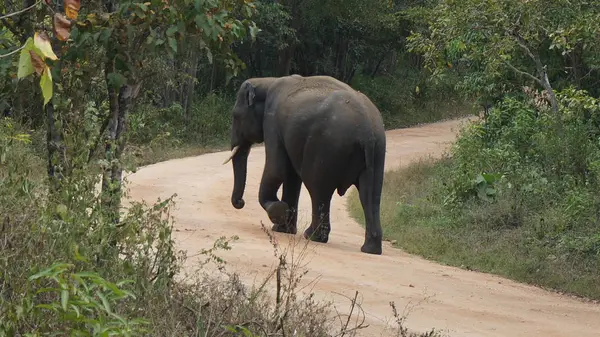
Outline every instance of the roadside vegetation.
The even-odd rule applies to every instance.
[[[565,2],[519,1],[505,0],[492,3],[443,1],[413,13],[430,23],[409,37],[411,50],[423,53],[433,78],[455,73],[463,74],[458,86],[479,96],[479,100],[492,106],[487,114],[466,126],[449,152],[440,160],[427,160],[387,174],[384,188],[382,220],[386,237],[408,252],[450,265],[502,275],[513,279],[596,300],[600,299],[600,103],[600,60],[599,55],[600,5],[585,1]],[[353,195],[350,207],[354,216],[362,220],[357,196]]]
[[[457,94],[458,76],[449,76],[441,81],[429,81],[422,56],[407,49],[407,36],[419,24],[402,13],[426,2],[382,1],[343,1],[153,0],[144,2],[111,0],[5,1],[0,4],[0,245],[0,336],[43,336],[54,335],[101,336],[352,336],[363,327],[358,297],[348,297],[348,310],[335,312],[329,303],[319,303],[297,286],[303,274],[301,266],[290,265],[289,251],[278,250],[279,265],[262,287],[242,284],[234,273],[209,274],[207,270],[227,270],[217,254],[223,249],[231,249],[235,237],[218,239],[211,250],[201,251],[212,268],[200,263],[194,271],[183,271],[184,253],[177,250],[171,235],[175,224],[169,213],[178,197],[141,203],[128,200],[122,172],[164,160],[227,148],[233,98],[240,83],[250,76],[331,75],[350,84],[370,96],[382,111],[388,129],[463,115],[471,111],[471,99]],[[390,332],[396,336],[416,336],[405,328],[405,315],[392,304],[389,314],[397,320]],[[433,330],[422,336],[438,336]],[[347,318],[348,311],[358,320]]]

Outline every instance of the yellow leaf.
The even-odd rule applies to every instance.
[[[46,66],[40,80],[40,85],[42,92],[44,102],[43,105],[45,106],[50,100],[53,94],[53,87],[52,78],[49,67]]]
[[[53,19],[53,26],[55,35],[58,39],[62,41],[66,41],[69,37],[72,23],[65,16],[60,13],[55,13]]]
[[[80,0],[64,0],[65,12],[67,18],[75,20],[78,16],[78,12],[80,8]]]
[[[26,42],[23,49],[21,50],[19,59],[17,77],[20,79],[28,76],[34,72],[34,68],[31,60],[30,51],[33,45],[33,41],[31,37],[26,40]]]
[[[34,37],[34,45],[36,52],[45,58],[49,58],[53,60],[57,60],[58,58],[54,53],[47,34],[35,32]]]

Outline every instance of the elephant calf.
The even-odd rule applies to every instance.
[[[386,136],[380,112],[369,99],[346,84],[328,76],[303,77],[298,75],[276,78],[251,78],[241,84],[233,110],[231,137],[232,154],[225,163],[232,159],[234,174],[234,186],[231,199],[232,205],[237,209],[244,208],[243,196],[246,182],[247,160],[252,144],[265,143],[266,160],[259,191],[259,201],[273,223],[272,231],[297,234],[297,208],[302,182],[306,186],[312,201],[312,222],[303,234],[305,238],[318,242],[327,243],[330,231],[330,201],[335,190],[341,197],[351,185],[357,186],[366,221],[365,241],[361,248],[362,253],[382,254],[382,232],[380,222],[380,207],[386,147]],[[283,183],[282,201],[278,199],[277,193]]]

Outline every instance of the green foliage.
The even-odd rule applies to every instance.
[[[122,281],[115,284],[104,279],[95,273],[85,272],[72,273],[73,264],[55,263],[51,266],[29,277],[28,282],[45,284],[54,282],[55,286],[40,287],[32,284],[27,288],[39,288],[35,293],[28,293],[29,297],[22,300],[25,307],[17,306],[15,312],[16,316],[7,318],[14,320],[18,325],[20,321],[25,321],[36,327],[28,332],[23,331],[24,335],[32,336],[53,335],[60,331],[76,336],[108,336],[112,335],[135,336],[147,331],[142,327],[149,322],[139,319],[126,319],[113,310],[120,300],[135,297],[131,292],[122,288],[128,282]],[[9,327],[2,327],[5,333],[14,334]],[[61,323],[57,325],[51,325],[56,321]],[[56,317],[49,320],[48,315]],[[55,331],[50,335],[48,331]],[[42,317],[41,321],[35,322]]]
[[[585,74],[598,74],[598,40],[590,31],[599,31],[600,5],[590,1],[556,1],[550,2],[538,0],[531,1],[503,0],[494,2],[441,0],[428,7],[407,10],[408,16],[423,24],[421,29],[414,31],[408,39],[409,49],[424,55],[425,65],[436,78],[450,71],[464,75],[460,88],[467,94],[475,95],[484,100],[493,99],[503,92],[518,92],[521,86],[531,82],[544,86],[546,72],[551,83],[562,89],[574,84],[595,94],[599,88],[597,81],[591,81]]]
[[[385,128],[390,129],[412,126],[421,123],[433,122],[448,118],[463,116],[473,112],[472,107],[455,96],[450,79],[444,83],[434,83],[427,80],[426,74],[412,66],[409,59],[402,60],[394,72],[373,78],[362,74],[355,76],[352,85],[355,89],[361,91],[371,99],[381,112],[384,120]]]
[[[0,326],[2,335],[46,334],[93,335],[226,335],[225,326],[246,333],[276,334],[322,336],[327,334],[327,306],[297,295],[299,280],[290,267],[287,285],[278,284],[284,295],[273,305],[263,288],[248,292],[235,276],[227,279],[193,277],[189,283],[176,282],[182,276],[183,254],[177,251],[172,237],[171,198],[152,205],[130,202],[124,210],[120,198],[127,196],[122,174],[132,153],[145,163],[174,157],[180,148],[220,146],[227,138],[231,121],[232,89],[242,80],[241,71],[267,74],[300,70],[307,75],[326,73],[350,82],[359,71],[365,92],[374,82],[381,92],[371,91],[386,107],[388,117],[403,112],[401,99],[386,103],[382,92],[401,91],[406,98],[416,82],[406,87],[395,79],[395,72],[407,21],[397,22],[392,3],[377,0],[368,2],[313,1],[257,2],[241,0],[118,2],[86,3],[70,0],[41,4],[21,14],[4,18],[0,33],[0,44],[16,56],[0,56],[0,113],[13,116],[0,123],[0,259]],[[418,80],[421,91],[433,93],[410,106],[410,118],[400,118],[389,125],[404,125],[433,118],[434,113],[418,113],[434,93]],[[202,253],[208,256],[206,262],[222,263],[215,250],[232,248],[224,237]],[[4,3],[5,13],[21,10],[16,2]],[[327,34],[321,39],[319,29],[325,27]],[[258,28],[250,19],[254,18],[264,27]],[[379,85],[376,77],[386,74]]]
[[[131,115],[131,140],[136,144],[147,144],[159,140],[163,135],[175,142],[210,146],[218,144],[228,139],[231,121],[230,112],[234,100],[226,95],[210,94],[199,102],[193,105],[188,113],[177,103],[168,108],[162,109],[156,109],[149,105],[141,105]]]
[[[420,163],[386,176],[382,221],[386,237],[397,241],[403,249],[445,263],[498,274],[519,280],[596,299],[600,298],[600,246],[598,224],[600,211],[598,159],[600,155],[599,125],[596,121],[600,102],[582,90],[568,89],[557,93],[562,119],[562,133],[556,132],[555,116],[538,92],[528,91],[520,95],[508,96],[490,111],[488,118],[472,122],[462,130],[448,158],[436,163]],[[358,202],[353,196],[353,212],[357,217]]]
[[[222,237],[204,249],[199,249],[198,269],[183,271],[184,262],[188,267],[182,251],[177,251],[173,237],[173,224],[170,212],[175,203],[171,198],[151,204],[129,202],[120,223],[115,223],[105,216],[96,187],[101,179],[93,172],[78,172],[70,177],[72,183],[65,191],[71,198],[55,200],[47,194],[43,174],[33,174],[44,165],[18,125],[7,118],[0,126],[0,152],[5,154],[5,162],[0,168],[0,211],[2,215],[0,230],[3,238],[0,242],[0,336],[36,336],[59,335],[88,336],[166,336],[202,336],[267,335],[330,336],[357,330],[351,323],[336,329],[339,319],[331,310],[330,303],[316,301],[313,294],[303,294],[304,259],[308,242],[302,239],[303,247],[280,247],[273,241],[275,253],[280,263],[263,282],[251,287],[241,282],[238,275],[226,269],[227,265],[219,255],[220,250],[230,250],[237,237]],[[278,290],[276,300],[272,295],[274,288]],[[406,332],[406,328],[399,323],[398,329]]]

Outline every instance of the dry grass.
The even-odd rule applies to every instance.
[[[515,208],[515,199],[510,195],[502,195],[494,202],[470,202],[453,211],[444,205],[443,185],[451,174],[451,159],[440,160],[424,159],[403,169],[386,172],[382,201],[382,225],[385,239],[393,242],[407,252],[447,265],[496,274],[518,281],[595,300],[600,299],[600,275],[597,271],[598,259],[581,254],[578,256],[565,250],[568,240],[559,238],[556,234],[549,235],[556,225],[566,222],[560,208],[554,207],[532,209]],[[353,217],[364,224],[363,214],[357,195],[350,195],[349,209]],[[583,230],[579,237],[593,241],[594,235],[585,236]],[[539,240],[544,235],[549,236]]]

